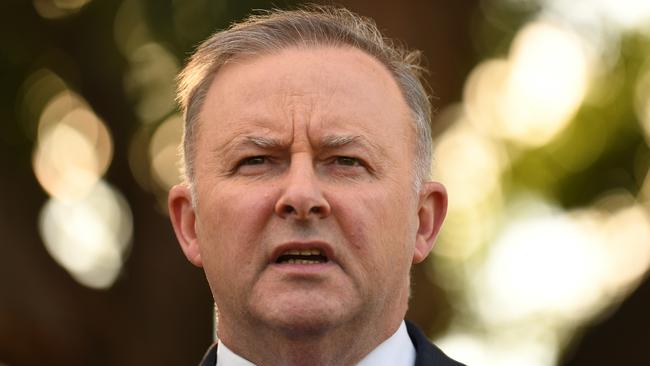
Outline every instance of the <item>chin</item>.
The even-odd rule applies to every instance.
[[[322,335],[355,317],[355,306],[329,298],[325,299],[319,296],[314,297],[306,294],[295,296],[275,297],[272,302],[261,303],[256,312],[257,317],[271,329],[278,330],[287,337],[314,337]]]

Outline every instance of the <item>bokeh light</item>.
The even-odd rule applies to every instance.
[[[176,114],[166,120],[157,128],[152,137],[149,147],[149,153],[152,175],[161,189],[166,192],[174,185],[180,182],[180,178],[178,165],[179,161],[179,147],[182,139],[183,127],[182,119],[180,115]]]
[[[636,86],[635,103],[637,117],[641,125],[647,143],[650,147],[650,59],[648,59],[646,69],[639,79]]]
[[[148,43],[136,49],[130,56],[129,54],[130,69],[125,79],[125,87],[127,91],[136,101],[136,111],[141,121],[148,123],[156,122],[176,110],[175,97],[175,77],[179,69],[178,60],[159,44],[153,43]]]
[[[629,64],[621,65],[623,58],[620,33],[613,32],[606,24],[626,29],[644,26],[634,20],[646,17],[640,3],[634,16],[626,9],[610,15],[602,10],[615,4],[610,1],[583,2],[539,1],[544,4],[538,15],[514,31],[507,57],[485,59],[472,70],[464,86],[462,107],[453,107],[450,126],[437,140],[434,170],[437,178],[447,185],[450,198],[449,212],[436,254],[433,271],[443,287],[457,296],[453,305],[457,313],[448,332],[437,340],[447,353],[468,364],[487,365],[554,365],[576,333],[583,325],[616,306],[646,277],[650,266],[650,182],[646,159],[635,163],[639,183],[645,178],[638,200],[625,190],[607,192],[580,207],[565,208],[555,190],[561,180],[589,169],[606,154],[621,127],[620,114],[600,116],[597,111],[619,107],[630,75],[635,72]],[[640,76],[634,85],[635,111],[648,143],[650,139],[650,80],[647,56],[641,59]],[[449,119],[449,113],[444,109],[442,119]]]
[[[592,25],[595,23],[606,23],[602,26],[613,28],[618,31],[623,31],[633,29],[637,29],[644,30],[648,29],[648,20],[650,20],[650,3],[643,0],[577,0],[573,1],[555,0],[537,0],[544,8],[546,12],[561,16],[577,24]]]
[[[464,108],[467,114],[468,120],[475,128],[490,136],[500,136],[503,123],[499,107],[503,102],[504,90],[510,67],[508,61],[504,59],[490,59],[482,62],[473,69],[465,82],[464,93]]]
[[[644,278],[650,268],[650,219],[647,208],[635,203],[612,213],[601,228],[607,257],[606,269],[601,277],[605,291],[616,296],[626,293],[636,286],[640,280]]]
[[[650,220],[647,209],[637,203],[630,195],[623,192],[615,192],[602,197],[592,208],[567,211],[535,195],[522,195],[511,202],[503,214],[510,219],[490,246],[482,264],[472,263],[460,270],[468,274],[467,282],[469,310],[476,318],[474,323],[464,319],[458,320],[450,333],[438,340],[448,353],[470,364],[511,365],[554,365],[562,347],[581,324],[620,302],[647,274],[650,267]]]
[[[114,36],[117,47],[129,62],[129,67],[124,79],[124,87],[126,92],[134,102],[137,114],[141,122],[152,124],[158,123],[176,110],[175,95],[175,77],[180,68],[179,61],[162,45],[154,41],[144,16],[144,10],[145,4],[139,0],[124,0],[121,5],[114,20]]]
[[[140,0],[123,0],[115,16],[113,30],[114,37],[116,46],[123,56],[127,58],[135,52],[135,50],[148,43],[151,42],[152,36],[143,13],[145,4]]]
[[[112,140],[105,124],[94,114],[80,97],[69,91],[64,91],[51,100],[42,113],[38,129],[38,139],[33,160],[34,172],[41,186],[51,195],[61,200],[69,200],[85,196],[105,172],[112,158],[113,149]]]
[[[468,365],[531,366],[543,366],[552,365],[558,356],[556,342],[553,337],[543,331],[542,327],[531,326],[528,330],[516,330],[504,335],[469,333],[458,332],[452,331],[443,337],[436,340],[436,344],[443,348],[446,354]]]
[[[496,191],[500,190],[501,176],[502,169],[507,165],[507,156],[497,144],[480,134],[461,120],[459,121],[438,140],[434,153],[436,158],[433,168],[435,178],[447,183],[451,209],[461,209],[467,207],[471,207],[484,200]]]
[[[504,120],[504,130],[508,137],[532,145],[540,145],[546,143],[564,128],[581,103],[588,83],[588,60],[579,37],[569,31],[553,24],[540,22],[530,24],[520,30],[512,45],[510,56],[511,64],[510,74],[505,87],[505,95],[501,105],[501,115]]]
[[[31,141],[37,139],[37,131],[43,110],[51,103],[53,98],[60,93],[67,90],[66,84],[58,75],[47,69],[39,69],[28,76],[21,86],[21,90],[19,106],[19,111],[23,124],[23,128],[26,135]],[[60,118],[60,116],[51,118]]]
[[[81,96],[68,89],[59,77],[48,71],[39,71],[29,79],[37,81],[23,83],[28,86],[24,98],[26,104],[43,104],[35,133],[35,147],[32,160],[34,173],[41,186],[51,197],[42,209],[39,222],[39,231],[47,250],[57,263],[67,270],[74,279],[85,286],[98,289],[106,288],[113,284],[119,273],[132,236],[132,215],[128,204],[118,191],[102,179],[112,160],[113,154],[113,142],[108,128]],[[47,87],[43,92],[36,92],[33,88],[41,84]]]
[[[580,38],[569,30],[551,23],[533,22],[519,31],[512,44],[508,60],[490,60],[479,66],[470,76],[466,85],[465,94],[469,119],[477,128],[490,134],[526,146],[540,146],[546,144],[567,126],[585,96],[589,80],[589,60],[586,48]]]
[[[43,208],[40,216],[39,229],[47,250],[56,261],[69,272],[72,277],[80,283],[88,287],[100,289],[109,287],[116,279],[122,266],[125,253],[129,247],[132,235],[132,216],[128,204],[119,192],[103,181],[98,181],[83,199],[72,201],[62,201],[52,197]]]
[[[114,36],[119,49],[129,62],[128,70],[123,82],[125,92],[130,97],[141,125],[137,129],[129,144],[129,165],[133,175],[142,188],[155,194],[162,209],[168,188],[179,180],[176,147],[171,147],[172,139],[177,145],[180,141],[180,135],[175,98],[175,79],[180,67],[180,62],[165,46],[154,41],[144,15],[145,4],[139,0],[124,0],[121,5],[116,16],[114,26]],[[201,17],[195,18],[191,28],[186,23],[188,17],[195,17],[197,10],[207,5],[199,1],[173,2],[175,27],[182,27],[183,34],[191,34],[195,31],[200,31]]]
[[[33,4],[35,9],[40,16],[47,19],[59,19],[77,13],[92,0],[33,0]]]
[[[449,207],[444,232],[435,251],[435,255],[461,261],[466,259],[481,249],[495,230],[498,215],[494,215],[502,204],[502,174],[509,164],[508,156],[501,146],[488,137],[483,135],[467,122],[463,110],[456,107],[450,107],[440,114],[436,123],[448,123],[443,119],[453,119],[452,126],[439,137],[435,143],[434,160],[432,168],[434,179],[445,183],[449,197]]]
[[[503,322],[550,313],[584,314],[585,307],[598,299],[599,292],[595,280],[604,259],[597,243],[598,238],[594,233],[557,209],[542,201],[534,201],[518,203],[519,207],[508,214],[512,218],[491,247],[490,252],[481,270],[476,272],[479,290],[476,301],[483,318],[487,322]]]

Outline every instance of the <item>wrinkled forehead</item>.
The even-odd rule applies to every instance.
[[[278,120],[298,122],[302,119],[308,119],[317,126],[326,123],[329,127],[343,129],[354,127],[372,129],[382,127],[376,124],[388,119],[412,130],[410,112],[397,83],[388,69],[376,59],[362,51],[351,47],[334,47],[306,48],[285,48],[277,52],[233,59],[223,66],[214,77],[208,91],[201,115],[201,121],[215,123],[228,120],[230,127],[243,126],[290,128],[289,124],[283,123],[277,124]]]

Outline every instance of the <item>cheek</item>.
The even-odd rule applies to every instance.
[[[368,272],[385,271],[397,267],[396,263],[405,263],[410,265],[415,238],[415,233],[417,226],[413,222],[416,216],[407,196],[393,193],[388,193],[384,190],[374,189],[365,189],[349,194],[343,195],[336,201],[337,219],[351,248],[358,258],[365,258],[361,262]]]
[[[259,250],[261,237],[265,226],[273,212],[273,203],[270,192],[260,189],[237,189],[233,187],[221,187],[215,186],[214,194],[204,197],[199,197],[200,220],[201,226],[199,238],[203,255],[208,257],[203,259],[209,266],[212,261],[219,262],[221,266],[235,265],[240,266],[251,260],[253,251]]]

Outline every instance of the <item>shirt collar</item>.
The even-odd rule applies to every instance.
[[[383,366],[406,365],[414,365],[416,356],[416,352],[408,334],[404,320],[397,331],[362,359],[356,366]],[[217,350],[217,362],[216,366],[256,366],[247,360],[236,354],[223,344],[220,341]]]
[[[223,343],[219,340],[217,348],[217,359],[216,366],[256,366],[253,363],[236,354],[232,351]]]
[[[403,320],[399,328],[395,333],[362,359],[356,366],[383,366],[406,365],[414,365],[416,356],[416,351],[410,338],[407,331],[406,326]]]

